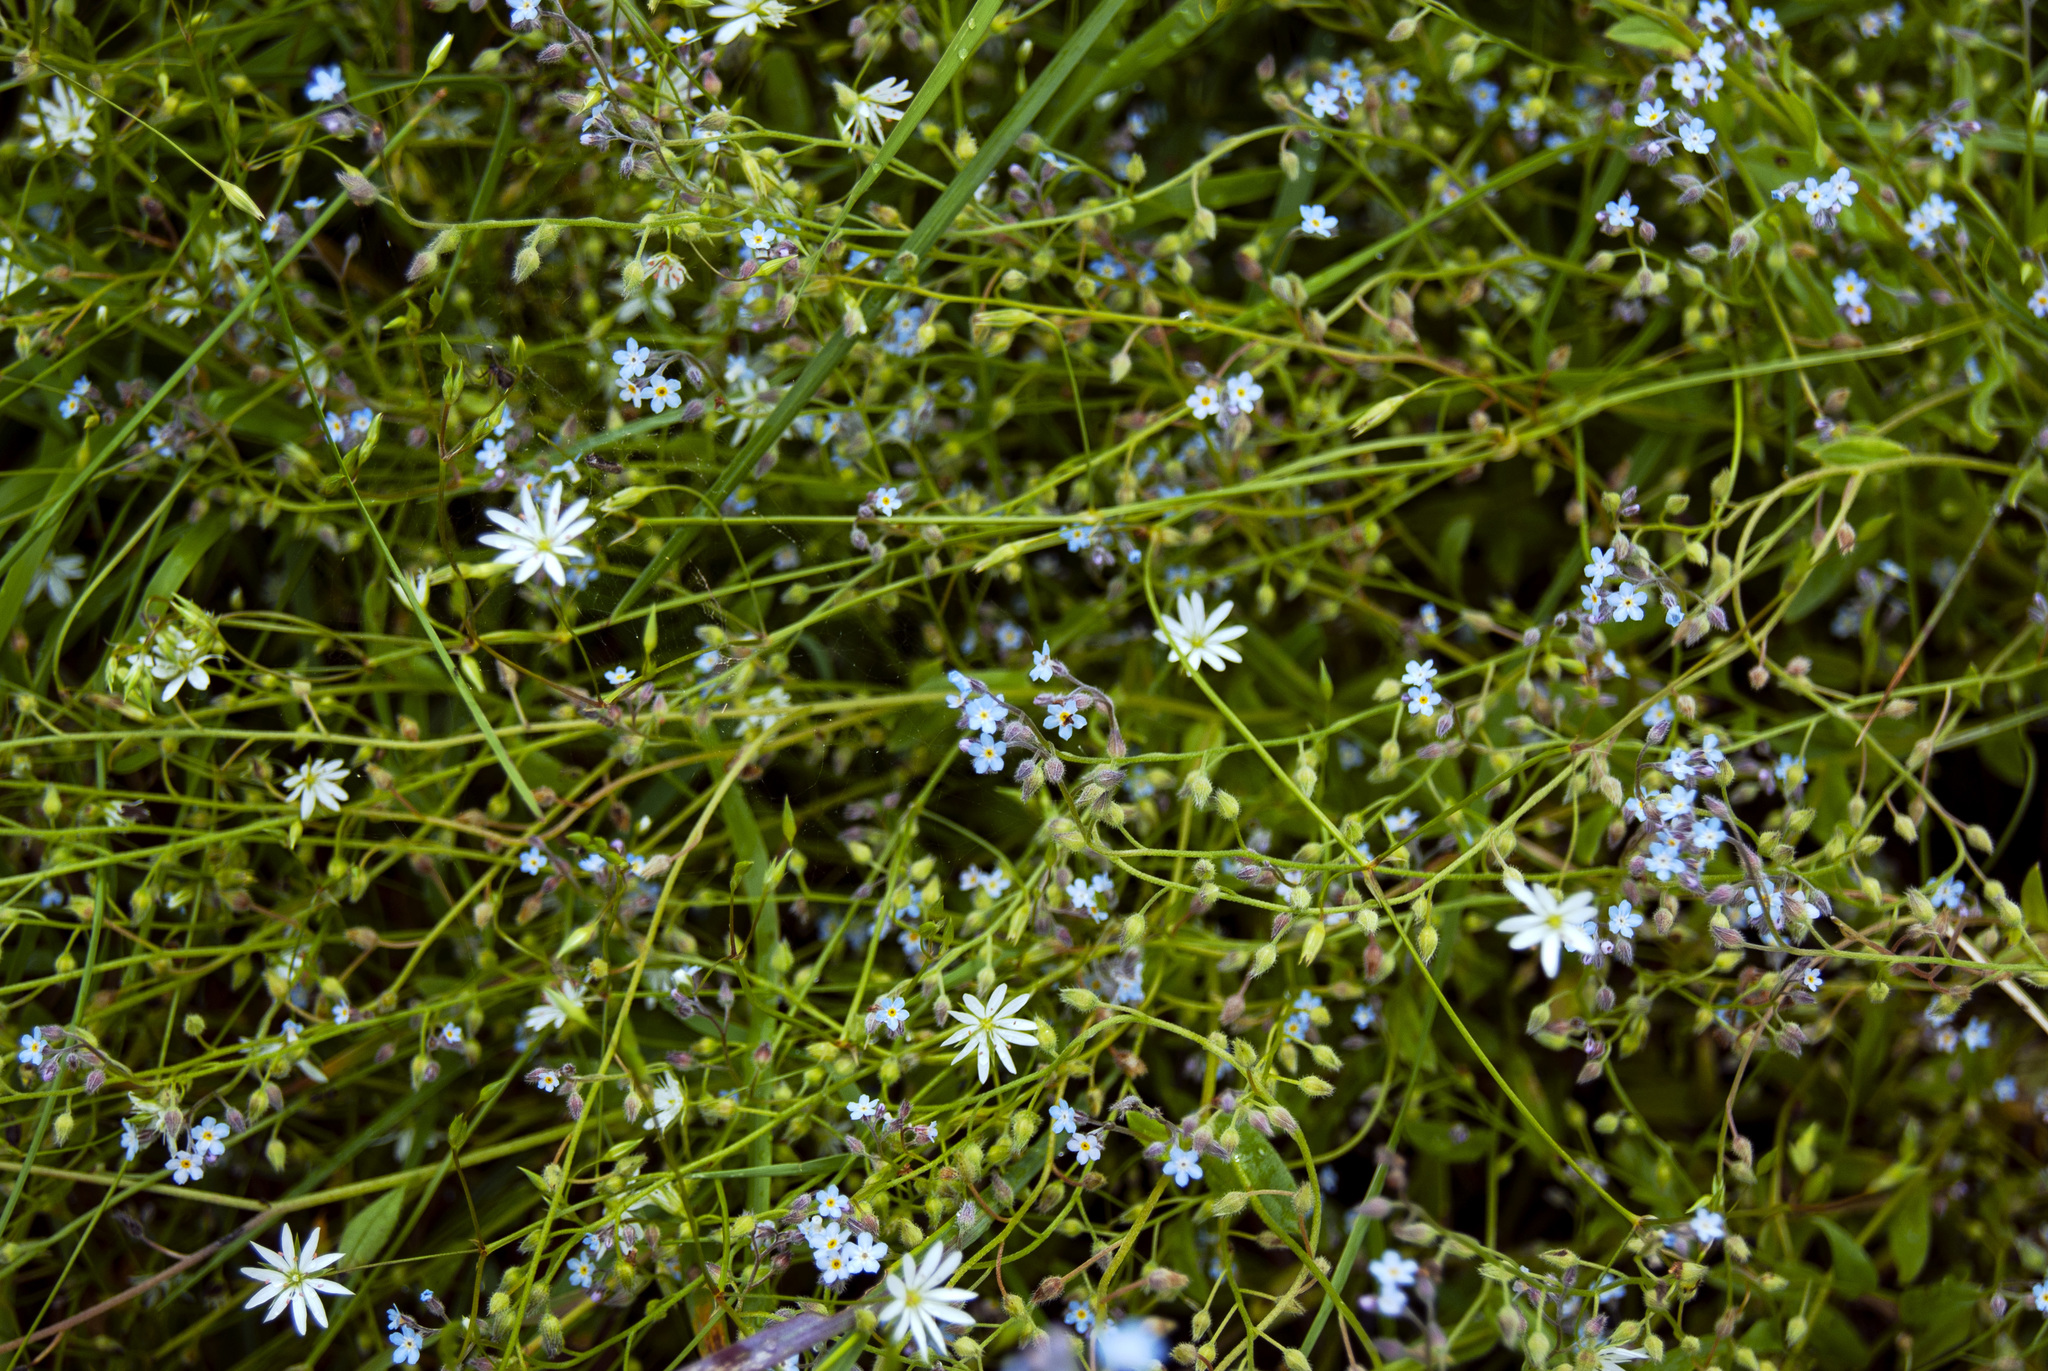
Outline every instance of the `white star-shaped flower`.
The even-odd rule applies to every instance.
[[[314,1321],[324,1329],[327,1325],[327,1316],[319,1295],[347,1296],[354,1293],[337,1282],[314,1275],[342,1260],[344,1254],[338,1251],[315,1257],[321,1229],[314,1228],[302,1247],[296,1247],[289,1224],[282,1227],[280,1252],[252,1242],[251,1246],[267,1265],[241,1268],[241,1273],[262,1284],[243,1306],[249,1310],[268,1300],[271,1304],[262,1321],[269,1322],[289,1308],[298,1334],[305,1335],[309,1308]]]
[[[479,539],[484,545],[500,549],[496,563],[516,567],[514,581],[523,583],[541,571],[559,587],[566,584],[565,560],[576,560],[586,555],[572,540],[595,525],[595,519],[584,515],[589,502],[581,497],[563,509],[561,484],[553,483],[547,488],[545,508],[537,508],[530,489],[520,489],[520,511],[517,516],[500,510],[487,510],[486,515],[504,531],[485,533]]]
[[[1561,953],[1566,948],[1583,955],[1593,954],[1596,947],[1590,930],[1598,918],[1592,895],[1579,891],[1561,900],[1550,887],[1531,887],[1512,875],[1506,879],[1506,888],[1530,913],[1502,919],[1496,929],[1511,934],[1511,950],[1539,947],[1539,958],[1547,976],[1554,978],[1559,974]]]
[[[903,112],[896,108],[912,96],[912,88],[900,78],[892,77],[871,85],[846,102],[848,110],[847,128],[855,142],[879,141],[884,138],[884,123],[899,121]]]
[[[1241,654],[1225,645],[1249,631],[1244,625],[1223,626],[1235,602],[1226,601],[1212,611],[1207,609],[1202,595],[1198,592],[1191,595],[1184,593],[1177,598],[1175,613],[1166,617],[1154,632],[1155,639],[1167,645],[1174,660],[1178,661],[1191,673],[1204,667],[1220,671],[1228,664],[1242,662]]]
[[[1007,984],[997,986],[986,1001],[972,994],[962,995],[965,1012],[956,1011],[955,1016],[970,1021],[942,1040],[942,1046],[960,1046],[952,1062],[958,1062],[971,1054],[976,1058],[978,1080],[986,1084],[990,1074],[991,1051],[1012,1074],[1018,1070],[1008,1049],[1012,1045],[1030,1047],[1037,1043],[1036,1029],[1032,1021],[1014,1015],[1028,1003],[1029,995],[1023,992],[1006,1003]]]
[[[318,807],[337,812],[349,796],[339,783],[349,772],[341,761],[309,759],[285,776],[284,787],[287,799],[299,802],[302,821],[310,820]]]
[[[945,1324],[973,1326],[973,1317],[958,1307],[975,1298],[975,1291],[943,1285],[962,1264],[964,1252],[948,1252],[942,1243],[936,1243],[920,1258],[914,1255],[906,1258],[899,1270],[884,1277],[888,1300],[880,1311],[880,1320],[889,1326],[890,1337],[897,1342],[914,1342],[921,1357],[937,1356],[945,1351]]]
[[[210,676],[203,666],[207,660],[218,660],[218,654],[201,651],[196,641],[176,629],[167,629],[159,638],[155,652],[148,658],[148,669],[156,678],[167,682],[160,698],[167,703],[182,686],[189,684],[200,691],[210,687]]]

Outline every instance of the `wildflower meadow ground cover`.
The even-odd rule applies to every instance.
[[[2026,0],[1589,1],[889,0],[21,0],[0,12],[0,634],[0,1028],[0,1350],[5,1365],[827,1371],[937,1364],[1026,1370],[2041,1366],[2048,1356],[2048,904],[2040,870],[2048,599],[2048,211],[2035,178],[2048,94]]]

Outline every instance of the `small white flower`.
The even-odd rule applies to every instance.
[[[1707,155],[1717,136],[1716,131],[1697,118],[1692,118],[1680,125],[1679,134],[1682,146],[1689,152],[1699,155]]]
[[[1169,1148],[1168,1158],[1164,1168],[1165,1174],[1181,1188],[1188,1186],[1192,1181],[1202,1179],[1204,1175],[1199,1152],[1193,1148],[1183,1148],[1175,1144]]]
[[[201,651],[195,640],[176,629],[168,629],[159,636],[156,649],[148,659],[148,669],[156,678],[167,682],[160,698],[166,702],[172,699],[182,686],[189,684],[199,691],[210,687],[210,676],[202,664],[209,660],[218,660],[218,654]]]
[[[1401,1288],[1413,1286],[1419,1274],[1419,1265],[1393,1248],[1388,1248],[1369,1264],[1368,1270],[1380,1285]]]
[[[528,1010],[524,1017],[524,1024],[530,1032],[561,1029],[573,1016],[580,1016],[584,993],[581,987],[572,982],[563,981],[557,986],[543,987],[543,1003]]]
[[[713,35],[713,44],[721,47],[742,36],[753,36],[764,25],[770,28],[781,27],[791,13],[790,7],[779,0],[737,0],[737,3],[714,4],[708,12],[711,18],[725,21]]]
[[[1073,1153],[1079,1165],[1085,1167],[1100,1159],[1104,1151],[1100,1132],[1078,1133],[1069,1136],[1066,1144],[1069,1151]]]
[[[346,95],[345,81],[341,67],[336,64],[312,68],[304,93],[309,101],[318,104],[331,103],[344,99]]]
[[[885,1288],[889,1298],[880,1311],[880,1320],[889,1327],[889,1335],[896,1343],[914,1342],[920,1357],[935,1357],[945,1351],[945,1324],[973,1326],[974,1318],[959,1307],[976,1297],[972,1290],[943,1285],[962,1264],[964,1252],[948,1252],[942,1243],[934,1243],[922,1257],[908,1256],[898,1270],[885,1276]]]
[[[1635,122],[1639,127],[1648,128],[1659,126],[1667,116],[1667,110],[1662,97],[1651,100],[1639,102],[1635,115]]]
[[[342,1260],[344,1254],[338,1251],[315,1257],[321,1230],[314,1228],[302,1247],[296,1249],[289,1224],[283,1226],[279,1252],[257,1244],[250,1244],[267,1266],[241,1268],[241,1273],[261,1283],[259,1290],[242,1306],[250,1310],[267,1300],[272,1303],[262,1322],[269,1322],[289,1308],[299,1335],[305,1335],[308,1310],[321,1328],[327,1327],[327,1316],[319,1295],[347,1296],[354,1292],[334,1281],[315,1274]]]
[[[607,670],[604,674],[606,681],[615,688],[627,685],[635,678],[636,672],[632,668],[621,665]]]
[[[846,1104],[847,1113],[854,1122],[869,1122],[879,1117],[883,1111],[881,1103],[864,1093],[855,1101]]]
[[[740,237],[743,246],[753,258],[764,258],[777,244],[777,234],[767,226],[763,220],[756,218],[749,227],[741,230]]]
[[[1230,663],[1242,663],[1242,656],[1227,644],[1249,631],[1244,625],[1223,626],[1235,602],[1226,601],[1212,611],[1207,609],[1202,594],[1183,594],[1177,597],[1175,612],[1164,619],[1152,636],[1169,647],[1170,656],[1191,673],[1203,668],[1221,671]]]
[[[1320,205],[1305,205],[1300,208],[1302,232],[1310,236],[1327,239],[1334,237],[1338,221]]]
[[[188,1182],[203,1179],[204,1174],[202,1157],[190,1150],[179,1149],[165,1162],[165,1169],[171,1172],[172,1181],[181,1186]]]
[[[1219,414],[1221,403],[1217,387],[1211,384],[1202,384],[1196,386],[1190,396],[1189,401],[1190,412],[1198,419],[1205,419]]]
[[[889,517],[902,507],[902,500],[895,488],[884,487],[875,489],[869,496],[869,502],[881,517]]]
[[[959,1050],[951,1060],[956,1063],[972,1054],[976,1060],[978,1081],[985,1083],[989,1080],[991,1051],[1000,1060],[1004,1068],[1013,1073],[1018,1070],[1008,1049],[1012,1045],[1030,1047],[1037,1044],[1036,1028],[1032,1021],[1015,1015],[1028,1003],[1029,994],[1021,993],[1006,1002],[1007,988],[1006,984],[997,986],[986,1000],[971,994],[962,995],[963,1010],[954,1011],[955,1017],[969,1020],[942,1040],[941,1046],[959,1046]]]
[[[1404,686],[1429,687],[1439,672],[1432,659],[1411,660],[1406,663],[1401,680]]]
[[[653,1089],[651,1097],[651,1117],[643,1124],[644,1128],[659,1131],[666,1131],[681,1117],[685,1103],[685,1093],[681,1082],[671,1074],[665,1073]]]
[[[910,98],[913,89],[901,79],[892,77],[872,85],[855,96],[849,110],[848,121],[855,142],[881,141],[884,136],[885,124],[900,120],[903,112],[897,108]]]
[[[91,156],[96,135],[91,123],[92,106],[74,92],[69,85],[61,82],[53,86],[48,97],[36,99],[35,109],[22,113],[22,124],[35,132],[24,146],[31,152],[53,154],[68,149],[80,157]]]
[[[52,606],[60,609],[68,605],[72,599],[71,582],[84,578],[85,560],[81,554],[48,554],[32,576],[24,603],[32,603],[40,596],[47,596]]]
[[[1539,948],[1539,959],[1547,976],[1554,978],[1559,974],[1561,953],[1565,948],[1589,956],[1597,950],[1589,929],[1597,917],[1592,895],[1586,892],[1576,892],[1561,900],[1549,887],[1532,887],[1512,875],[1506,882],[1507,890],[1530,912],[1501,920],[1496,926],[1499,931],[1511,934],[1510,949],[1519,950],[1534,946]]]
[[[1724,1216],[1719,1213],[1702,1207],[1695,1210],[1692,1215],[1691,1226],[1695,1236],[1703,1242],[1715,1242],[1726,1236]]]
[[[1774,8],[1761,8],[1751,11],[1749,26],[1759,39],[1770,41],[1783,32],[1777,20]]]
[[[572,540],[595,525],[595,519],[584,515],[589,500],[579,498],[563,509],[561,484],[553,483],[547,488],[545,508],[537,508],[530,489],[520,489],[520,513],[516,516],[502,510],[486,510],[486,515],[504,531],[485,533],[478,540],[486,546],[501,549],[494,562],[515,567],[514,581],[522,583],[542,572],[559,587],[566,584],[565,561],[580,560],[585,554]]]
[[[349,772],[341,761],[308,759],[298,768],[286,774],[284,786],[287,799],[298,802],[302,821],[309,821],[319,807],[337,813],[349,796],[339,783]]]

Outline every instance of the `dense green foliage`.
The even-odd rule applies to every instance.
[[[24,0],[2,15],[0,305],[13,346],[0,372],[1,1018],[18,1065],[0,1090],[0,1348],[7,1365],[671,1367],[892,1367],[921,1356],[1028,1371],[1437,1365],[1763,1368],[2039,1364],[2048,1299],[2048,906],[2037,867],[2048,538],[2039,79],[2019,0],[1900,7],[1106,0],[852,5],[556,0]],[[292,1307],[314,1227],[340,1289]]]

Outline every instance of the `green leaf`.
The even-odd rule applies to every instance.
[[[1691,41],[1662,23],[1643,16],[1630,16],[1606,30],[1605,36],[1609,41],[1673,55],[1689,55],[1693,49]]]
[[[360,1211],[348,1222],[334,1249],[345,1254],[349,1269],[360,1269],[374,1263],[390,1239],[402,1214],[405,1196],[404,1187],[386,1193]]]
[[[1965,1280],[1947,1279],[1903,1294],[1899,1302],[1899,1320],[1914,1336],[1914,1364],[1922,1366],[1953,1364],[1948,1355],[1958,1349],[1971,1335],[1975,1322],[1975,1309],[1985,1292]]]
[[[1121,45],[1115,57],[1071,91],[1047,125],[1047,139],[1057,139],[1075,116],[1083,110],[1098,91],[1119,89],[1135,82],[1200,37],[1230,8],[1231,0],[1183,0],[1135,39]]]
[[[2048,928],[2048,890],[2044,890],[2044,882],[2041,868],[2038,863],[2027,872],[2022,885],[2021,904],[2026,923],[2036,929]]]
[[[1474,530],[1473,516],[1461,514],[1450,520],[1439,534],[1436,551],[1439,572],[1455,595],[1462,595],[1463,562]]]
[[[1835,1289],[1844,1295],[1853,1298],[1869,1293],[1879,1287],[1875,1266],[1866,1252],[1845,1229],[1830,1220],[1819,1218],[1814,1221],[1826,1237],[1830,1248]]]
[[[542,813],[539,802],[451,658],[424,604],[415,599],[413,589],[385,541],[370,510],[353,480],[348,478],[347,487],[364,521],[365,527],[383,560],[390,575],[401,587],[403,595],[458,695],[514,789],[536,818]],[[464,663],[473,667],[473,659],[465,656]]]
[[[1264,167],[1203,177],[1198,188],[1200,203],[1213,212],[1231,208],[1274,195],[1284,180],[1277,167]],[[1170,218],[1190,216],[1195,208],[1197,188],[1190,180],[1182,180],[1136,203],[1134,224],[1142,225]]]
[[[1931,1236],[1931,1217],[1928,1191],[1924,1184],[1914,1184],[1902,1195],[1889,1228],[1889,1248],[1897,1270],[1898,1284],[1902,1287],[1912,1284],[1924,1268],[1928,1255]]]
[[[1831,466],[1859,466],[1895,460],[1912,455],[1910,449],[1892,440],[1868,435],[1853,435],[1825,442],[1810,438],[1801,440],[1798,445],[1802,451]]]
[[[1270,1141],[1254,1128],[1240,1129],[1240,1140],[1234,1156],[1223,1169],[1235,1176],[1236,1188],[1249,1191],[1266,1190],[1293,1191],[1299,1184]],[[1282,1196],[1258,1195],[1251,1202],[1275,1233],[1291,1233],[1298,1227],[1291,1203]]]
[[[226,511],[220,511],[187,528],[171,551],[158,566],[145,589],[142,603],[146,608],[153,599],[167,598],[178,593],[203,556],[228,531],[229,519]]]

